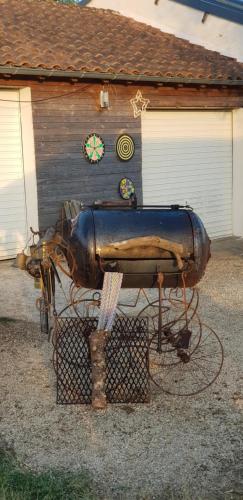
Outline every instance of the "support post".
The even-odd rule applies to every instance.
[[[160,353],[162,352],[162,287],[164,279],[164,276],[162,272],[158,272],[157,279],[158,288],[159,292],[159,308],[158,327],[158,335],[157,352]]]
[[[104,330],[97,330],[92,332],[89,338],[91,358],[92,376],[92,405],[94,409],[105,409],[107,406],[107,401],[105,392],[106,372],[105,347],[108,332]]]

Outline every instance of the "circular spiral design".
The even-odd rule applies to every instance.
[[[132,137],[126,134],[122,134],[118,139],[116,144],[116,148],[117,156],[123,161],[128,161],[133,157],[135,150],[135,145],[133,140]]]

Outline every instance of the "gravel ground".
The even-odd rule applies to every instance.
[[[19,320],[0,324],[1,375],[0,380],[0,432],[5,441],[14,448],[19,460],[35,470],[45,469],[51,467],[71,470],[86,469],[98,484],[100,498],[111,499],[150,499],[179,498],[179,492],[186,499],[243,499],[243,295],[243,243],[242,253],[233,249],[216,252],[199,287],[200,293],[200,313],[202,320],[216,330],[222,340],[225,351],[225,361],[220,377],[207,391],[190,398],[180,398],[153,391],[150,405],[110,405],[104,413],[95,412],[88,406],[56,406],[55,378],[52,366],[52,348],[40,333],[37,323]]]

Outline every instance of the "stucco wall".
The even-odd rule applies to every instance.
[[[158,6],[154,4],[154,0],[91,0],[89,6],[112,9],[118,11],[123,15],[131,17],[139,21],[144,22],[160,29],[166,32],[171,33],[212,50],[215,50],[223,54],[237,59],[243,62],[243,26],[209,14],[204,24],[202,22],[203,12],[191,8],[177,3],[170,0],[159,0]]]

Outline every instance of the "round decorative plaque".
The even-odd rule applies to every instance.
[[[83,150],[86,157],[89,162],[93,164],[97,163],[102,160],[103,157],[105,152],[105,145],[102,139],[99,135],[93,133],[86,137],[83,148]]]
[[[116,150],[118,158],[123,161],[128,161],[133,157],[135,150],[135,146],[133,138],[129,135],[127,134],[123,134],[117,139],[116,146]]]
[[[126,178],[122,178],[119,184],[119,192],[121,197],[126,200],[130,199],[130,198],[134,193],[135,195],[135,187],[133,182],[131,179],[124,177]]]

